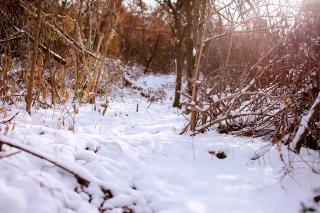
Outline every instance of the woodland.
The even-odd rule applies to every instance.
[[[43,212],[209,212],[320,212],[320,0],[51,0],[0,0],[0,212],[34,212],[39,208]],[[260,196],[254,197],[259,184],[264,185]],[[186,171],[185,177],[173,171],[180,169]],[[235,206],[220,201],[229,199]],[[275,193],[280,197],[276,201],[271,198]],[[234,198],[239,192],[243,199]],[[180,181],[184,188],[177,189]],[[55,201],[44,206],[51,199]]]

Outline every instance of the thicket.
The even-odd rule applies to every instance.
[[[212,0],[156,0],[158,7],[151,10],[141,1],[134,1],[126,6],[122,0],[82,0],[72,1],[50,0],[1,0],[0,5],[0,100],[9,104],[25,100],[26,110],[31,113],[31,106],[50,107],[72,100],[74,105],[73,112],[77,112],[77,104],[85,102],[95,104],[97,95],[104,96],[106,100],[101,111],[105,112],[108,106],[107,98],[111,82],[125,77],[123,62],[131,65],[137,63],[144,66],[144,73],[153,72],[159,73],[176,72],[174,107],[183,107],[189,122],[183,131],[193,135],[215,129],[222,133],[265,138],[280,150],[285,146],[298,155],[302,146],[319,150],[320,132],[320,63],[320,1],[306,1],[301,5],[294,5],[292,1],[260,0],[232,0],[228,1]],[[183,82],[188,86],[183,89]]]
[[[24,99],[26,103],[26,110],[31,114],[31,106],[50,107],[56,104],[64,103],[69,100],[79,103],[85,102],[94,103],[97,95],[107,95],[108,88],[104,88],[106,79],[112,80],[113,76],[120,80],[124,70],[118,69],[118,75],[114,75],[114,70],[108,70],[105,63],[115,63],[117,59],[130,64],[138,63],[145,67],[145,73],[154,71],[161,72],[168,72],[173,67],[172,40],[169,29],[163,17],[161,10],[157,10],[149,14],[144,3],[134,4],[130,7],[125,7],[121,0],[110,0],[106,1],[94,0],[67,1],[53,0],[40,1],[22,0],[1,0],[0,5],[0,56],[1,73],[0,97],[2,101],[9,103]],[[100,84],[103,78],[104,84]]]
[[[193,86],[195,92],[191,95],[183,93],[187,100],[183,103],[186,107],[185,113],[191,118],[183,131],[191,130],[192,135],[215,129],[222,133],[253,137],[262,137],[267,140],[280,151],[286,147],[294,153],[299,154],[302,147],[319,151],[312,152],[313,160],[309,165],[315,173],[320,173],[319,163],[320,135],[320,30],[319,2],[311,1],[296,8],[286,2],[282,5],[275,6],[269,1],[262,1],[261,5],[242,5],[246,9],[239,19],[235,19],[240,14],[224,12],[228,17],[223,17],[213,4],[206,12],[207,26],[205,39],[202,40],[202,54],[195,70],[200,69],[199,76],[194,73]]]

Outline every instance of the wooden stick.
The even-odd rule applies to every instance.
[[[8,119],[6,119],[0,122],[0,124],[3,124],[11,122],[19,113],[18,111],[17,113],[16,113],[11,117]]]
[[[6,145],[10,147],[12,147],[25,152],[41,159],[47,161],[61,169],[74,176],[77,180],[79,184],[88,187],[90,183],[95,182],[94,177],[90,177],[90,175],[80,174],[78,172],[74,171],[72,167],[62,163],[63,162],[58,162],[52,159],[51,160],[49,156],[46,156],[31,148],[21,144],[18,144],[11,140],[6,138],[0,137],[0,145]],[[112,198],[113,196],[110,190],[105,187],[101,185],[99,185],[101,189],[108,197],[108,198]]]
[[[301,146],[303,145],[303,141],[308,131],[309,126],[311,122],[316,114],[317,110],[315,109],[320,106],[320,92],[319,92],[317,97],[314,102],[309,111],[305,116],[302,116],[298,130],[297,130],[293,139],[291,143],[290,144],[290,149],[299,154]]]

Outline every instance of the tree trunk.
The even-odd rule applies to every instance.
[[[7,52],[8,56],[6,54],[4,57],[2,65],[2,84],[0,86],[0,98],[3,98],[4,101],[8,101],[9,99],[9,97],[7,96],[9,88],[8,83],[8,73],[10,68],[11,62],[11,58],[10,58],[8,53]]]
[[[182,50],[181,52],[182,47],[181,44],[177,44],[176,47],[176,79],[175,92],[175,96],[173,106],[174,107],[180,108],[181,106],[180,102],[180,98],[181,94],[180,95],[182,83],[182,68],[183,64],[182,55]]]
[[[150,49],[149,57],[147,57],[146,61],[146,65],[144,70],[144,74],[147,74],[149,68],[153,59],[157,52],[157,50],[159,43],[161,35],[162,34],[158,34],[157,38],[156,39],[155,43]]]
[[[57,71],[52,69],[50,72],[50,76],[51,92],[51,104],[54,106],[56,104],[56,100],[57,100],[58,96],[56,88],[55,76],[54,72]],[[60,100],[58,101],[59,103],[60,101]]]
[[[193,36],[193,18],[192,9],[197,9],[192,7],[194,7],[194,2],[195,1],[191,0],[187,2],[186,2],[185,6],[186,16],[186,21],[185,40],[185,54],[187,63],[186,72],[187,82],[188,94],[192,96],[192,80],[194,69],[194,62],[195,64],[194,55],[194,42],[192,38]]]
[[[199,42],[197,45],[198,50],[197,51],[197,61],[195,66],[195,72],[192,81],[192,103],[195,103],[197,99],[198,88],[197,87],[197,82],[199,78],[201,58],[203,53],[204,48],[203,39],[204,41],[204,36],[207,27],[205,14],[206,10],[206,0],[202,0],[201,14],[200,23],[197,31],[200,33]],[[196,128],[197,118],[197,112],[193,109],[192,108],[191,119],[191,130],[194,134]]]
[[[42,2],[41,0],[40,0],[36,2],[37,10],[37,17],[35,25],[34,36],[35,39],[34,40],[32,50],[33,54],[32,59],[32,64],[31,66],[30,75],[27,88],[27,93],[25,98],[26,106],[26,111],[31,115],[32,98],[33,94],[34,81],[36,69],[36,65],[38,56],[38,48],[40,33],[41,18]]]

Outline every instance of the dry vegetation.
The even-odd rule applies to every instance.
[[[115,59],[119,59],[128,64],[137,63],[145,67],[144,73],[153,72],[161,73],[176,71],[176,91],[174,103],[175,107],[185,106],[185,113],[190,120],[183,132],[191,130],[191,134],[203,133],[215,127],[219,132],[254,137],[263,137],[279,148],[284,144],[295,153],[299,153],[302,146],[319,150],[320,132],[320,69],[320,28],[319,3],[311,0],[301,6],[293,5],[293,1],[255,0],[232,0],[228,1],[210,0],[178,0],[175,4],[169,0],[157,0],[160,6],[151,12],[142,1],[135,1],[126,8],[120,0],[78,0],[73,2],[49,0],[44,1],[18,0],[1,0],[0,5],[0,98],[2,102],[10,104],[25,100],[27,112],[32,113],[31,106],[47,107],[72,101],[74,106],[73,113],[77,112],[77,105],[86,102],[94,104],[97,95],[108,96],[110,82],[123,78],[124,66],[118,66]],[[187,90],[182,90],[182,75],[186,76]],[[105,113],[108,104],[107,100],[100,112]],[[180,95],[186,97],[185,101],[180,102]]]
[[[269,1],[264,1],[256,7],[250,4],[241,6],[249,8],[242,14],[223,12],[229,16],[221,18],[221,12],[217,12],[216,5],[211,5],[212,9],[208,9],[206,13],[210,20],[206,25],[211,25],[205,33],[207,35],[203,41],[203,52],[195,70],[199,67],[201,75],[194,75],[193,84],[194,91],[192,95],[184,94],[187,98],[186,104],[186,114],[190,114],[190,122],[183,131],[191,130],[192,134],[202,133],[216,127],[218,132],[253,137],[262,137],[270,141],[280,151],[284,146],[298,155],[302,146],[315,150],[320,150],[320,133],[319,129],[320,115],[320,42],[319,38],[320,32],[320,16],[314,10],[320,6],[316,4],[312,5],[305,4],[299,9],[292,6],[288,1],[281,6],[275,8]],[[212,27],[211,19],[216,16],[217,20],[224,20],[223,24]],[[313,171],[319,173],[318,163],[314,163]],[[314,159],[318,162],[318,152],[314,152]]]

